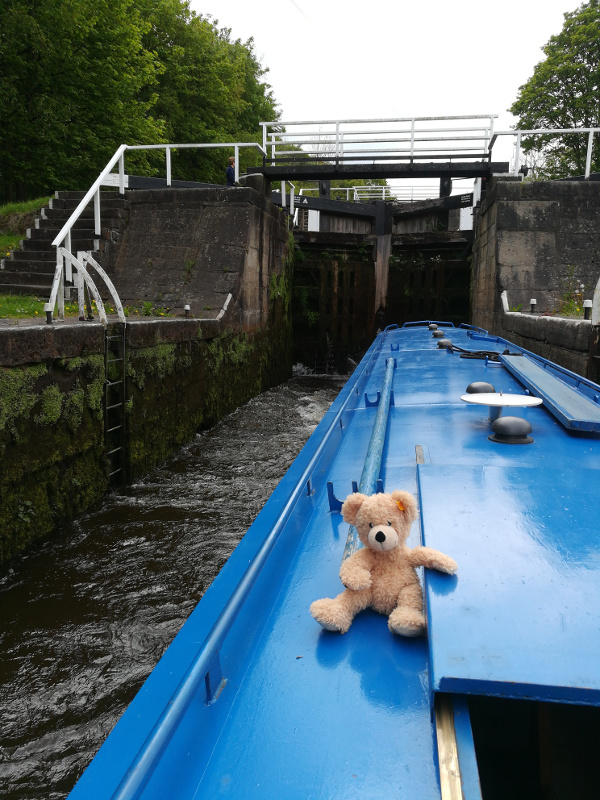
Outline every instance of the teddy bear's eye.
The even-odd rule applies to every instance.
[[[369,522],[369,528],[372,528],[373,527],[373,523],[371,522]]]
[[[390,527],[392,527],[392,523],[389,521],[388,520],[387,525]]]

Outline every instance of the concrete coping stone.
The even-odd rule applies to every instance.
[[[591,320],[575,319],[562,317],[527,314],[519,312],[504,312],[503,326],[507,331],[519,334],[525,337],[550,344],[587,353],[589,348],[589,342],[591,331]]]

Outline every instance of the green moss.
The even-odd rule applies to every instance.
[[[0,369],[0,431],[8,430],[16,436],[17,432],[16,424],[17,420],[28,417],[39,398],[34,389],[37,380],[47,374],[48,368],[43,364],[32,366]]]
[[[148,376],[152,376],[162,380],[175,369],[175,356],[176,344],[161,344],[153,347],[144,348],[130,352],[127,368],[127,374],[139,388],[143,389]]]
[[[42,393],[41,400],[41,413],[35,416],[35,422],[39,425],[53,425],[58,421],[61,415],[62,407],[62,394],[59,388],[54,383],[45,389]]]

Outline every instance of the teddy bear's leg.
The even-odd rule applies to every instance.
[[[321,626],[327,630],[343,633],[347,632],[355,616],[359,611],[363,610],[370,604],[371,594],[370,590],[356,591],[346,589],[334,599],[326,598],[315,601],[310,605],[310,613]]]
[[[399,594],[398,603],[396,607],[389,617],[388,621],[388,625],[391,631],[404,636],[418,636],[425,632],[426,628],[426,620],[423,613],[423,603],[422,592],[420,584],[411,584],[403,589]]]

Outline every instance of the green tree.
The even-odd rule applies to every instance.
[[[167,140],[173,143],[206,143],[246,141],[262,142],[262,134],[258,123],[263,119],[276,119],[276,106],[270,87],[262,79],[266,73],[254,55],[252,39],[245,43],[230,40],[230,30],[217,27],[219,23],[191,12],[187,0],[145,0],[147,17],[153,22],[144,40],[146,47],[156,54],[163,67],[159,80],[154,113],[164,121]],[[173,155],[173,177],[221,183],[224,179],[226,158],[232,151],[182,149]],[[242,150],[240,154],[240,172],[258,161],[258,151]]]
[[[589,127],[600,126],[600,0],[589,0],[574,11],[565,13],[563,29],[558,35],[552,36],[543,49],[546,58],[535,67],[533,75],[519,90],[518,98],[509,110],[519,118],[516,128],[521,129]],[[539,176],[549,178],[583,174],[585,170],[587,141],[587,134],[524,137],[524,151],[543,156],[543,165],[538,168]],[[600,135],[595,135],[591,171],[600,171]]]
[[[62,189],[87,189],[120,144],[194,143],[263,141],[258,121],[276,117],[276,106],[263,69],[253,53],[253,42],[230,41],[230,31],[191,11],[188,0],[1,0],[0,11],[0,201],[24,199]],[[223,183],[227,152],[182,149],[173,155],[173,177]],[[138,151],[127,155],[127,169],[138,174],[164,174],[164,151]],[[240,152],[241,170],[257,161],[258,155],[244,150]]]
[[[155,84],[161,67],[154,54],[142,48],[142,38],[149,26],[132,0],[3,0],[0,11],[0,106],[3,110],[0,128],[0,171],[4,200],[51,192],[56,188],[86,189],[120,142],[150,143],[161,139],[163,124],[150,114],[156,98],[148,93],[142,98],[141,89]]]

